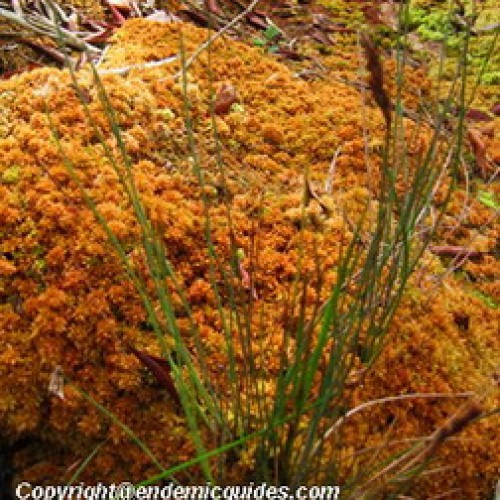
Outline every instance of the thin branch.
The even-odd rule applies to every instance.
[[[145,69],[152,68],[172,63],[173,62],[178,59],[179,55],[175,55],[156,61],[151,61],[140,64],[136,64],[122,67],[118,68],[102,69],[97,69],[97,72],[101,75],[110,74],[114,74],[125,75],[130,71],[134,69]]]
[[[401,467],[397,473],[400,477],[415,468],[422,467],[436,452],[439,447],[446,441],[461,431],[473,421],[481,416],[483,411],[481,400],[486,396],[479,397],[475,395],[470,399],[458,410],[440,427],[431,435],[427,445],[418,447],[410,450],[389,464],[377,473],[359,490],[355,492],[357,498],[367,491],[369,486],[377,481],[385,475],[397,470]]]
[[[189,68],[202,52],[206,50],[211,44],[234,26],[253,10],[259,2],[261,0],[253,0],[248,7],[234,18],[216,33],[210,37],[207,41],[200,45],[192,55],[187,59],[183,69],[176,74],[175,77],[176,79],[180,77],[183,71],[189,70]]]
[[[467,398],[471,397],[476,393],[472,392],[463,392],[461,393],[454,393],[450,394],[442,393],[417,393],[405,394],[397,396],[392,396],[369,401],[358,406],[349,411],[341,418],[335,422],[333,426],[330,427],[318,441],[314,447],[313,454],[319,449],[320,445],[324,441],[343,424],[345,420],[346,420],[355,414],[374,406],[391,402],[409,399],[430,398]]]
[[[327,178],[325,182],[325,187],[324,189],[327,194],[332,194],[333,182],[334,177],[335,175],[337,160],[341,153],[342,148],[341,144],[337,149],[332,159],[329,167],[328,174]]]
[[[79,38],[73,33],[61,27],[56,27],[55,22],[47,18],[40,15],[24,15],[20,16],[13,12],[0,7],[0,16],[12,22],[36,33],[56,39],[60,38],[59,32],[61,34],[64,44],[79,51],[99,52],[101,50],[88,44]]]

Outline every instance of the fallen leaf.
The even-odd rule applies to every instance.
[[[495,125],[493,121],[491,121],[486,124],[481,126],[479,130],[480,130],[481,135],[484,137],[488,137],[493,139],[495,135]]]
[[[10,276],[16,273],[17,269],[15,265],[11,262],[6,259],[0,258],[0,276]]]
[[[234,103],[238,101],[238,97],[235,88],[229,83],[225,83],[219,90],[216,95],[214,109],[215,114],[220,115],[227,114]]]
[[[150,370],[155,377],[167,390],[176,403],[180,405],[181,403],[180,398],[170,373],[171,371],[169,362],[164,359],[147,353],[143,351],[139,351],[130,345],[130,349],[140,362]]]
[[[489,114],[477,109],[471,108],[467,110],[466,114],[466,118],[467,118],[472,121],[479,122],[485,122],[492,121],[493,119]]]
[[[495,210],[500,210],[500,204],[496,201],[495,196],[492,192],[480,191],[479,190],[477,197],[478,201],[482,203],[484,205]]]

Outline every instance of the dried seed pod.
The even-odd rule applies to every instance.
[[[379,51],[372,39],[365,33],[361,33],[361,44],[364,50],[367,61],[367,67],[369,74],[369,79],[368,84],[377,104],[380,108],[384,116],[388,128],[390,128],[391,120],[391,104],[390,99],[384,87],[383,76],[383,66],[380,58]]]

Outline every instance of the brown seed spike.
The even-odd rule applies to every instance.
[[[390,129],[391,119],[391,103],[388,95],[384,87],[383,80],[383,68],[378,49],[369,35],[365,33],[361,33],[361,44],[364,50],[367,61],[367,67],[369,74],[369,86],[377,104],[380,108],[386,121],[387,128]]]
[[[429,447],[428,456],[434,453],[437,448],[446,440],[462,431],[466,427],[475,419],[482,415],[483,409],[480,399],[475,397],[454,414],[434,435]]]

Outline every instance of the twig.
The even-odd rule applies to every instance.
[[[474,395],[471,399],[464,404],[446,423],[435,431],[430,437],[429,444],[425,447],[410,451],[404,454],[396,460],[390,463],[380,471],[363,486],[365,493],[367,487],[377,481],[385,475],[394,471],[401,465],[402,467],[397,474],[402,475],[406,474],[414,468],[422,465],[434,455],[438,448],[448,439],[460,432],[474,420],[482,415],[483,411],[480,397]],[[358,496],[362,496],[363,490],[355,492]]]
[[[465,247],[460,246],[446,245],[431,245],[428,247],[430,252],[436,255],[440,256],[455,257],[459,258],[463,257],[464,260],[481,258],[483,256],[489,253],[489,252],[471,250]]]
[[[99,52],[101,50],[86,43],[75,35],[62,27],[55,28],[55,22],[41,16],[26,15],[20,16],[10,11],[0,7],[0,16],[25,28],[41,35],[48,36],[54,39],[61,39],[53,32],[56,28],[62,36],[62,39],[65,45],[66,45],[80,51]]]
[[[456,488],[454,488],[433,496],[428,499],[431,500],[435,500],[440,499],[453,494],[455,496],[463,490]]]
[[[334,177],[335,173],[337,160],[341,153],[342,148],[341,144],[337,149],[332,159],[329,167],[328,174],[327,178],[325,182],[325,187],[324,189],[327,194],[332,194],[333,182]]]
[[[45,55],[51,58],[55,61],[60,64],[65,64],[65,57],[63,53],[55,48],[46,46],[28,39],[19,38],[19,42],[31,48],[36,51],[42,52]]]
[[[392,396],[369,401],[354,408],[348,412],[331,426],[316,443],[311,456],[313,456],[319,448],[321,444],[325,440],[344,423],[344,421],[353,415],[370,407],[391,402],[408,399],[429,398],[468,398],[474,395],[474,392],[464,392],[460,393],[454,393],[450,394],[440,393],[417,393],[405,394],[397,396]]]
[[[222,28],[205,42],[199,46],[196,50],[187,60],[184,66],[184,68],[175,75],[176,79],[180,77],[183,71],[186,71],[193,63],[199,55],[211,45],[215,40],[219,38],[241,20],[249,13],[250,13],[259,2],[261,0],[253,0],[248,7],[229,22]]]
[[[483,409],[480,398],[475,397],[462,406],[444,425],[435,431],[431,437],[429,446],[423,450],[408,463],[402,472],[408,471],[419,464],[423,463],[430,458],[443,443],[449,438],[460,432],[466,427],[475,419],[482,415]]]
[[[178,59],[179,55],[175,55],[156,61],[151,61],[143,63],[126,66],[118,68],[102,69],[98,69],[97,71],[100,75],[111,74],[125,75],[130,71],[134,69],[145,69],[152,68],[172,63],[173,62]],[[103,61],[99,60],[99,64]]]

